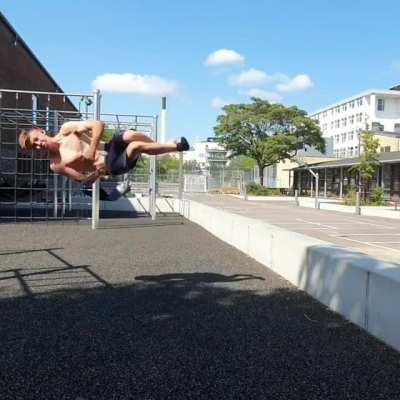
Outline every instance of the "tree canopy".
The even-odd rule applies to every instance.
[[[322,137],[320,129],[316,121],[307,116],[306,112],[296,107],[286,107],[280,104],[272,104],[267,101],[252,97],[250,104],[230,104],[223,107],[224,114],[217,116],[217,125],[214,130],[219,142],[231,151],[231,156],[241,155],[253,158],[262,172],[265,167],[275,164],[284,159],[291,159],[296,154],[297,150],[307,145],[315,148],[321,152],[325,152],[325,142]],[[262,173],[260,173],[260,180],[262,185]]]

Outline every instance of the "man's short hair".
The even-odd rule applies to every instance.
[[[33,127],[29,129],[28,130],[24,129],[20,132],[18,140],[20,147],[24,150],[32,150],[33,148],[33,146],[30,140],[30,133],[35,130],[41,128],[35,127]]]

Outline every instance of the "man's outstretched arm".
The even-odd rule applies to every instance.
[[[79,183],[86,184],[91,184],[95,182],[100,176],[100,171],[96,170],[91,173],[92,174],[86,175],[81,173],[68,166],[64,166],[55,164],[51,164],[50,168],[52,171],[62,175]]]

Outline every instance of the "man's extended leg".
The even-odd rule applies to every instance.
[[[137,158],[142,153],[150,155],[157,155],[185,150],[189,149],[185,146],[186,147],[180,146],[182,143],[182,141],[179,143],[166,143],[164,144],[152,142],[153,143],[145,142],[133,141],[128,145],[126,149],[127,157],[129,160],[133,160]]]
[[[135,141],[149,143],[154,143],[154,140],[152,139],[148,136],[141,132],[132,130],[127,130],[123,132],[122,137],[124,142],[127,143],[133,142]]]

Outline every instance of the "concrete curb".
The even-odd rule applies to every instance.
[[[400,320],[396,306],[400,303],[400,265],[384,262],[354,251],[253,219],[231,213],[190,200],[174,200],[175,210],[191,221],[195,222],[217,237],[238,249],[274,271],[327,306],[388,344],[400,351]]]

